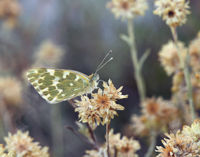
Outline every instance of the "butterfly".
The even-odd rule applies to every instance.
[[[52,104],[58,103],[63,101],[72,99],[78,96],[94,92],[93,91],[93,90],[98,88],[98,84],[99,76],[97,73],[103,66],[113,59],[114,58],[110,58],[107,62],[103,63],[106,58],[112,51],[109,51],[109,52],[104,58],[97,68],[95,73],[90,75],[89,76],[77,71],[71,70],[58,69],[40,68],[32,69],[27,72],[27,75],[28,79],[32,85],[41,96],[43,98],[49,103]]]

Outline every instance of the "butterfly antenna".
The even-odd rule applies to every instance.
[[[98,66],[97,70],[96,70],[95,74],[103,67],[114,58],[112,56],[110,59],[103,64],[101,62],[101,66]]]
[[[111,49],[104,58],[97,68],[95,72],[96,74],[102,67],[102,65],[105,60],[107,57],[112,51]]]

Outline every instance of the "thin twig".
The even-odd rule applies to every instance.
[[[50,109],[51,117],[51,130],[52,134],[53,150],[52,148],[54,156],[63,156],[64,152],[63,141],[63,127],[61,121],[62,123],[62,116],[61,112],[60,105],[51,105]]]
[[[84,141],[89,144],[93,146],[95,146],[95,144],[91,142],[86,138],[78,132],[73,129],[72,127],[66,126],[66,128],[70,130],[76,135]]]
[[[195,110],[193,100],[193,94],[191,82],[190,77],[190,73],[188,67],[188,61],[189,55],[187,51],[187,57],[186,64],[184,58],[182,57],[180,49],[178,43],[178,37],[177,32],[175,27],[170,27],[171,29],[172,34],[174,41],[175,44],[178,52],[178,56],[180,61],[181,67],[183,69],[185,81],[186,82],[187,92],[189,102],[190,110],[192,117],[192,121],[194,121],[196,117],[195,114]]]
[[[132,19],[128,19],[128,31],[129,41],[130,41],[129,43],[131,55],[131,58],[132,60],[135,73],[135,78],[136,82],[140,97],[140,102],[141,102],[145,99],[146,95],[146,91],[144,83],[144,80],[141,74],[141,72],[142,66],[141,68],[137,57],[136,45],[135,42],[134,28],[133,21]]]
[[[145,157],[150,157],[152,154],[155,148],[156,144],[156,139],[157,135],[155,131],[153,130],[152,130],[150,138],[150,143],[147,153],[146,152]]]
[[[110,128],[110,124],[109,121],[106,125],[106,139],[107,153],[108,157],[110,157],[110,153],[109,144],[109,134]]]
[[[86,125],[87,126],[92,139],[97,147],[99,147],[98,144],[97,139],[91,127],[87,122]]]
[[[114,157],[117,157],[117,153],[118,153],[116,146],[114,146]]]
[[[68,101],[73,108],[77,108],[76,107],[73,100],[72,99],[68,100]]]

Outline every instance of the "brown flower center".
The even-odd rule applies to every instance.
[[[127,152],[125,153],[129,152],[130,148],[129,150],[129,147],[125,147],[127,148],[124,148],[124,152]]]
[[[156,114],[158,110],[159,105],[155,102],[150,102],[147,107],[147,112],[148,110],[149,114]]]
[[[106,100],[102,99],[101,102],[101,104],[105,104],[106,102]]]
[[[168,15],[170,18],[174,17],[175,13],[174,11],[170,11],[169,10]]]
[[[27,149],[25,145],[24,144],[20,144],[18,147],[18,151],[21,152]]]
[[[124,10],[128,10],[129,7],[128,2],[122,2],[122,7]]]

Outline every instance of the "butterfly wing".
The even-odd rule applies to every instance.
[[[57,103],[62,101],[71,99],[80,95],[84,94],[86,89],[89,85],[89,80],[87,76],[79,72],[70,70],[64,70],[44,69],[33,69],[28,71],[28,78],[31,83],[38,92],[44,99],[50,103]]]

